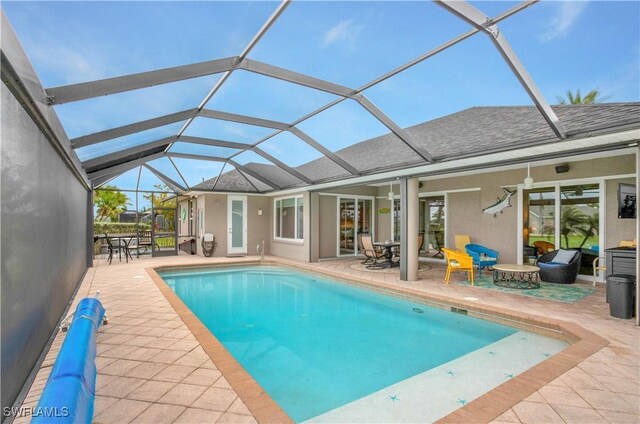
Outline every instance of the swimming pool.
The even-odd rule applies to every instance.
[[[482,349],[516,337],[521,333],[514,328],[454,313],[331,280],[320,276],[272,266],[245,266],[232,268],[167,271],[159,273],[169,286],[247,371],[296,422],[321,417],[332,410],[329,421],[337,420],[335,413],[346,406],[355,407],[380,390],[427,376],[442,367]]]

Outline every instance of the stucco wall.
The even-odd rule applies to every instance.
[[[2,407],[11,406],[59,321],[87,267],[88,213],[89,191],[81,184],[4,84],[0,84],[2,105],[1,124],[1,195],[2,201],[1,224],[1,275],[2,285],[1,308],[1,331]]]
[[[226,256],[227,252],[227,237],[228,233],[227,224],[227,196],[224,194],[207,194],[205,195],[199,195],[197,199],[198,208],[204,208],[204,221],[203,232],[199,236],[208,233],[213,233],[218,246],[213,257]],[[198,249],[198,255],[203,255],[202,249]],[[198,245],[201,246],[201,237],[198,240]]]
[[[189,204],[189,200],[185,200],[178,203],[178,235],[189,235],[189,223],[190,215]],[[186,210],[186,217],[183,221],[182,217],[183,209]]]
[[[319,236],[319,258],[331,258],[336,257],[337,251],[337,196],[319,196],[319,224],[320,229]]]
[[[227,256],[227,246],[229,231],[229,226],[227,222],[228,214],[228,199],[226,194],[205,194],[198,196],[198,205],[204,205],[205,225],[204,232],[210,232],[214,234],[216,238],[217,246],[214,257]],[[265,254],[269,254],[270,248],[269,244],[270,201],[268,197],[258,196],[247,196],[247,255],[257,255],[257,245],[261,240],[265,240]],[[262,211],[262,215],[257,215],[260,208]],[[202,256],[201,248],[197,253]]]
[[[392,239],[391,218],[393,212],[392,207],[392,202],[387,199],[386,197],[390,188],[384,187],[379,190],[378,198],[376,200],[375,216],[376,224],[376,229],[374,237],[374,241],[383,241]],[[389,213],[380,213],[381,208],[389,210]]]
[[[247,238],[248,242],[248,254],[253,255],[257,254],[257,246],[260,241],[264,239],[265,245],[265,254],[270,254],[270,242],[269,223],[271,219],[270,199],[268,197],[254,196],[248,196],[247,204],[248,222],[248,234]],[[258,215],[258,210],[262,210],[262,215]]]
[[[472,241],[479,240],[482,236],[479,221],[479,217],[478,213],[481,209],[481,191],[465,192],[451,193],[447,195],[447,205],[446,234],[447,238],[445,241],[445,246],[455,247],[455,235],[458,234],[462,235],[466,234],[470,235]]]

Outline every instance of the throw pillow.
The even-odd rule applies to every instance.
[[[567,264],[572,260],[575,255],[576,251],[572,250],[568,250],[560,249],[557,253],[553,259],[553,262]]]

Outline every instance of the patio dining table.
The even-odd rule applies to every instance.
[[[130,253],[129,248],[131,243],[134,239],[138,237],[138,233],[119,233],[117,234],[94,234],[93,239],[94,239],[94,243],[99,240],[108,238],[112,240],[117,240],[117,246],[126,246],[126,251],[129,252],[125,257],[127,264],[129,258],[133,259]],[[121,249],[118,249],[118,253],[119,261],[121,261]]]
[[[374,243],[374,247],[375,246],[381,247],[385,249],[385,261],[380,264],[387,268],[399,267],[399,262],[392,262],[393,254],[393,248],[401,246],[399,242],[378,242]]]

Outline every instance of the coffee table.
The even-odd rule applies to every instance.
[[[505,264],[497,264],[493,266],[493,284],[502,287],[518,289],[536,289],[540,287],[539,276],[540,267],[529,265]]]

